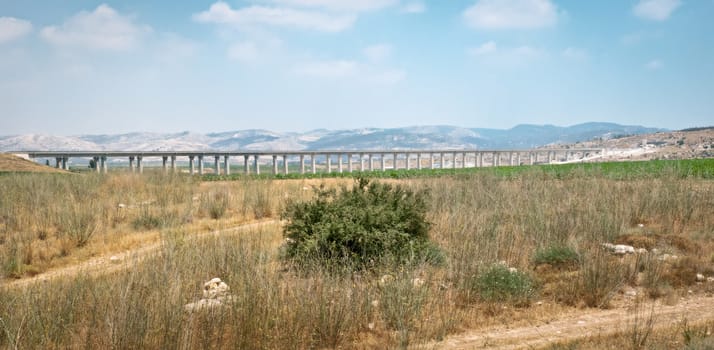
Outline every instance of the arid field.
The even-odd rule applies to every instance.
[[[441,263],[404,265],[334,273],[336,267],[291,265],[283,259],[285,210],[291,203],[315,200],[315,188],[342,190],[354,184],[354,179],[252,179],[247,176],[234,181],[208,181],[184,175],[112,173],[98,174],[8,172],[0,175],[0,347],[12,349],[81,348],[160,349],[183,348],[291,349],[478,348],[680,348],[704,349],[714,347],[714,296],[714,183],[711,177],[714,162],[710,159],[688,162],[666,162],[639,172],[625,166],[579,167],[518,167],[392,179],[372,179],[425,194],[430,238],[445,257]],[[205,306],[204,282],[219,277],[229,288],[219,302]]]

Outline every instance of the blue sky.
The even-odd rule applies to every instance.
[[[714,124],[714,0],[348,0],[92,1],[0,0],[0,134],[40,133],[62,135],[143,131],[167,132],[186,131],[206,132],[258,128],[282,131],[447,124],[468,127],[509,128],[521,123],[567,125],[590,121],[606,121],[677,129]]]

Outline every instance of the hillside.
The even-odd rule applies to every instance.
[[[0,136],[0,151],[80,150],[85,151],[118,150],[159,151],[223,150],[227,151],[248,150],[290,150],[405,149],[526,149],[553,144],[564,144],[595,139],[608,139],[618,135],[633,135],[661,131],[661,129],[605,123],[588,123],[565,127],[546,125],[519,125],[508,130],[443,126],[418,126],[398,128],[370,128],[346,130],[327,130],[321,129],[304,132],[277,132],[266,130],[243,130],[203,134],[191,132],[169,133],[133,133],[110,135],[80,135],[76,136],[26,135]]]
[[[64,173],[65,171],[51,167],[47,166],[43,166],[29,160],[10,154],[6,154],[0,153],[0,173],[7,172],[45,172]]]

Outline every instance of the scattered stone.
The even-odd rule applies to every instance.
[[[203,284],[205,285],[202,292],[203,298],[196,302],[187,304],[183,307],[186,311],[190,312],[215,309],[216,308],[224,306],[232,301],[232,297],[229,293],[230,288],[226,283],[220,280],[220,278],[214,278]]]
[[[660,261],[663,261],[674,260],[678,259],[678,256],[676,255],[664,254],[658,257],[659,262]]]
[[[639,224],[638,225],[639,228],[643,228],[644,226],[645,225],[641,223]]]
[[[125,209],[127,207],[126,204],[120,203],[118,205],[119,210],[120,209]]]
[[[413,280],[412,278],[412,283],[413,287],[417,288],[422,287],[425,283],[425,281],[423,279],[419,278],[414,278]]]
[[[602,246],[607,249],[613,254],[615,255],[619,255],[634,254],[635,250],[633,246],[619,244],[615,245],[610,243],[603,243]]]
[[[375,326],[374,322],[370,322],[369,324],[368,322],[368,327],[370,330],[374,330]]]
[[[706,281],[706,277],[702,274],[701,273],[697,273],[696,276],[696,282],[702,282]]]
[[[706,280],[708,282],[714,282],[714,277],[707,277]]]
[[[538,306],[543,305],[543,302],[542,301],[539,301],[534,304]]]
[[[517,268],[513,267],[509,267],[508,269],[510,273],[514,273],[518,272]]]
[[[379,301],[380,300],[376,299],[372,301],[371,304],[372,306],[376,308],[377,307],[379,306]]]
[[[636,253],[641,255],[642,254],[646,254],[648,253],[647,249],[643,248],[636,249]]]
[[[120,262],[120,258],[117,256],[111,256],[109,259],[110,262],[113,263],[118,263]]]

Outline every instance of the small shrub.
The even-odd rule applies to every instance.
[[[536,294],[536,287],[533,279],[526,273],[518,271],[513,271],[503,264],[494,264],[476,277],[472,282],[471,289],[476,292],[482,300],[489,302],[510,302],[527,305]]]
[[[135,230],[139,230],[144,229],[149,230],[161,227],[162,226],[162,222],[161,218],[151,213],[148,209],[144,209],[137,218],[133,219],[132,225]]]
[[[302,265],[318,264],[324,266],[339,264],[345,264],[348,268],[359,269],[371,268],[380,265],[392,265],[417,264],[422,262],[439,263],[443,258],[440,253],[427,238],[430,225],[425,218],[427,207],[427,192],[414,192],[402,187],[359,179],[351,189],[342,187],[341,191],[317,189],[317,198],[308,202],[289,202],[281,217],[288,221],[284,229],[284,234],[290,242],[285,246],[284,255],[286,259]]]
[[[224,192],[217,192],[213,193],[210,193],[205,196],[202,201],[202,205],[212,219],[219,219],[225,216],[225,214],[227,211],[230,203],[230,199],[228,195]]]
[[[561,246],[551,246],[544,249],[536,251],[533,260],[535,265],[548,264],[553,266],[562,267],[574,266],[579,260],[579,255],[575,250],[569,247]]]
[[[90,204],[89,208],[84,207],[79,204],[71,204],[64,214],[62,213],[60,229],[59,227],[60,234],[66,236],[77,247],[81,247],[87,244],[96,231],[99,229],[100,220],[93,204]]]
[[[586,305],[590,307],[598,307],[603,308],[608,307],[611,299],[630,278],[631,273],[630,268],[627,264],[616,260],[607,252],[602,249],[597,248],[594,252],[584,256],[581,266],[580,274],[575,293],[581,295]]]

